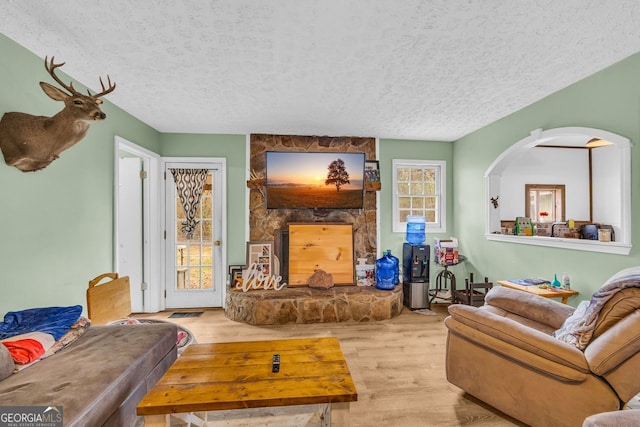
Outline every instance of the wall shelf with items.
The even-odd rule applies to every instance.
[[[486,239],[490,241],[497,241],[530,245],[552,247],[586,251],[624,255],[628,255],[631,249],[630,245],[619,242],[601,242],[597,240],[590,240],[570,238],[563,238],[539,236],[522,236],[499,234],[486,234]]]
[[[381,189],[381,183],[379,182],[365,182],[364,187],[365,191],[380,191]]]
[[[630,142],[628,138],[604,130],[579,127],[567,127],[547,130],[537,129],[528,136],[517,142],[498,156],[485,173],[486,187],[486,223],[485,236],[487,240],[597,252],[628,255],[631,249],[631,173]],[[587,219],[586,223],[605,224],[615,232],[616,240],[611,242],[563,237],[539,236],[519,236],[503,233],[503,223],[525,213],[525,182],[548,184],[547,177],[555,184],[566,184],[566,218]],[[584,161],[553,163],[563,153]],[[586,183],[574,182],[579,175],[585,175]],[[581,194],[578,188],[587,188]],[[562,173],[566,173],[566,178],[562,178]]]

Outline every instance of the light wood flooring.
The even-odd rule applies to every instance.
[[[351,426],[358,427],[389,426],[393,427],[440,426],[522,426],[524,425],[486,405],[447,382],[445,375],[445,353],[446,331],[443,321],[447,314],[446,304],[435,304],[432,308],[438,315],[432,316],[418,314],[406,308],[398,317],[386,321],[362,323],[298,324],[275,326],[253,326],[229,320],[225,317],[222,309],[208,309],[199,317],[169,319],[170,311],[135,317],[145,317],[172,321],[190,330],[195,336],[198,343],[263,340],[305,337],[338,337],[358,392],[358,401],[351,404]]]

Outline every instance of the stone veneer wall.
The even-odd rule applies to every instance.
[[[253,188],[250,192],[250,241],[274,241],[274,231],[292,222],[343,222],[353,224],[354,236],[354,259],[365,258],[369,264],[375,263],[377,251],[376,240],[376,193],[372,191],[365,192],[364,209],[360,210],[332,210],[328,209],[316,211],[311,209],[303,210],[290,209],[266,210],[266,192]],[[367,160],[376,160],[375,138],[273,135],[261,134],[252,134],[250,138],[250,169],[260,174],[265,174],[266,151],[353,152],[364,152]]]

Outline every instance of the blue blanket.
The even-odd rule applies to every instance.
[[[82,306],[78,305],[66,307],[55,307],[37,308],[5,313],[4,322],[0,324],[0,339],[5,339],[13,336],[35,331],[47,333],[52,335],[56,341],[69,330],[72,325],[78,320],[82,312]]]

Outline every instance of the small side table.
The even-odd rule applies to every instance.
[[[578,291],[572,290],[560,289],[552,287],[549,287],[545,289],[542,289],[535,285],[526,286],[517,284],[504,280],[496,282],[499,284],[506,287],[530,293],[541,296],[547,298],[561,298],[561,302],[566,305],[570,296],[580,295]]]
[[[454,273],[448,269],[449,267],[458,265],[465,261],[466,257],[463,255],[459,255],[457,264],[452,263],[442,264],[436,263],[436,265],[445,268],[437,274],[435,280],[435,288],[429,289],[428,302],[428,307],[430,308],[432,303],[438,295],[440,293],[444,290],[449,290],[451,294],[448,298],[439,297],[439,298],[452,300],[452,293],[456,288],[456,278]]]

